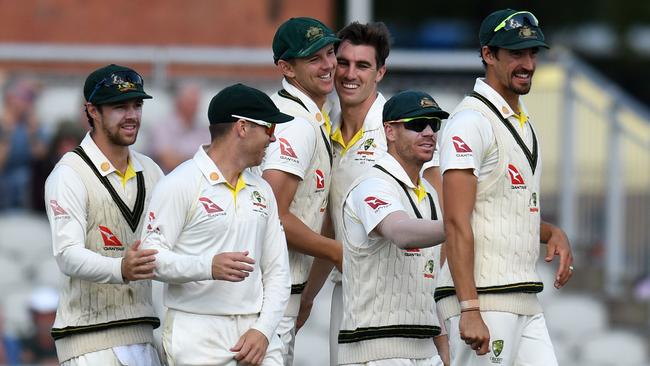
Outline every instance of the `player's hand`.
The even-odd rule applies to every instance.
[[[313,300],[311,301],[306,300],[302,296],[301,300],[299,312],[297,316],[296,323],[296,332],[297,332],[303,327],[310,315],[313,304]]]
[[[572,276],[573,272],[573,257],[570,245],[567,236],[561,229],[554,227],[550,238],[547,243],[547,252],[544,260],[547,262],[551,262],[554,256],[560,256],[560,261],[555,278],[554,287],[558,289],[564,286]]]
[[[486,354],[490,351],[489,347],[490,333],[481,316],[480,311],[467,311],[461,313],[459,326],[461,339],[476,352],[476,354],[480,356]]]
[[[140,240],[136,240],[132,246],[127,251],[125,255],[122,259],[121,266],[122,275],[123,279],[130,281],[152,279],[154,278],[155,260],[155,255],[159,252],[154,249],[145,249],[139,250]]]
[[[255,260],[249,257],[248,258],[249,251],[242,252],[226,252],[214,256],[212,262],[212,275],[213,279],[234,282],[239,282],[244,280],[254,269],[251,265],[255,264]]]
[[[236,345],[229,350],[232,352],[238,352],[233,358],[238,361],[238,365],[245,366],[260,366],[266,354],[268,343],[266,336],[256,329],[250,329],[242,335]]]

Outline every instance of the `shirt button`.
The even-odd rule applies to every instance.
[[[102,171],[106,172],[107,171],[110,169],[110,164],[107,162],[103,162],[100,167]]]
[[[317,113],[316,115],[316,119],[319,123],[320,122],[322,121],[322,117],[321,113]]]

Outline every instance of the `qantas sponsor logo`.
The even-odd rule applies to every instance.
[[[297,156],[294,151],[290,143],[284,138],[279,138],[281,156],[286,157],[286,158],[297,159]]]
[[[50,200],[50,206],[55,217],[56,218],[68,218],[70,217],[66,210],[60,206],[56,200]]]
[[[372,209],[376,210],[379,208],[383,206],[387,206],[389,204],[388,203],[378,198],[373,196],[369,196],[364,199],[364,200]]]
[[[104,250],[116,250],[121,251],[125,249],[123,245],[117,236],[113,234],[111,230],[107,227],[100,225],[98,225],[102,238],[104,245]]]
[[[526,189],[526,186],[523,177],[516,167],[514,165],[510,164],[509,164],[507,169],[510,180],[512,185],[511,188],[514,189]]]
[[[409,248],[404,250],[404,256],[409,257],[416,256],[418,257],[422,255],[421,252],[422,251],[418,248]]]
[[[155,215],[153,211],[150,211],[148,215],[148,222],[149,222],[146,228],[147,231],[150,232],[154,232],[160,233],[160,231],[159,227],[153,227],[152,224],[155,220]]]
[[[204,209],[208,215],[208,216],[225,215],[225,213],[223,209],[206,197],[199,197],[199,202],[203,205]]]
[[[452,142],[457,153],[462,154],[472,153],[472,151],[470,147],[458,136],[453,136],[452,138]]]
[[[323,172],[319,169],[318,168],[315,172],[316,185],[316,189],[319,190],[323,190],[325,187],[325,178]]]

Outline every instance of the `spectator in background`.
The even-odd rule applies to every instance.
[[[44,187],[47,177],[51,172],[56,164],[63,156],[67,152],[71,151],[80,144],[85,135],[86,131],[78,121],[72,120],[63,120],[57,124],[57,128],[48,147],[47,152],[41,159],[35,161],[33,165],[31,197],[31,205],[32,209],[45,213],[44,196]]]
[[[4,98],[4,109],[0,118],[0,210],[26,208],[28,205],[29,193],[32,171],[31,165],[33,161],[44,156],[47,147],[45,136],[36,113],[35,102],[40,86],[32,80],[24,79],[17,79],[6,87]]]
[[[201,90],[198,85],[191,83],[180,84],[175,95],[175,109],[172,115],[166,118],[151,131],[151,149],[152,157],[157,161],[164,172],[168,173],[181,163],[193,157],[197,146],[210,143],[210,138],[203,127],[196,123],[197,112],[201,96]]]
[[[49,365],[58,365],[58,361],[55,346],[54,340],[50,334],[50,330],[54,322],[59,297],[56,289],[49,287],[42,287],[34,290],[30,296],[29,305],[30,314],[33,327],[33,331],[31,335],[21,340],[21,345],[22,349],[21,358],[22,363],[26,364]]]

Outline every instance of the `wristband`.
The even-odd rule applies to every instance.
[[[474,299],[470,300],[460,301],[460,306],[461,310],[467,310],[476,308],[477,310],[480,306],[479,301],[478,299]]]

